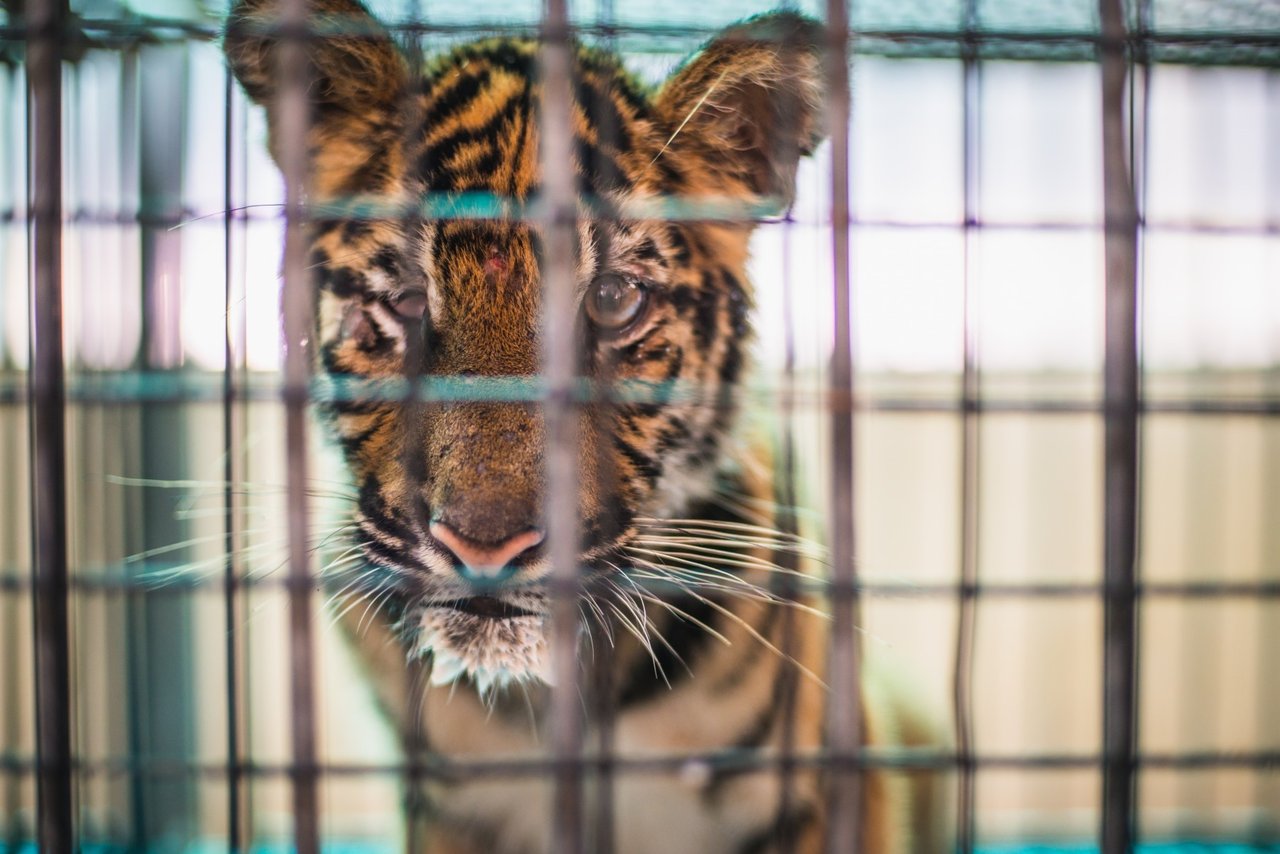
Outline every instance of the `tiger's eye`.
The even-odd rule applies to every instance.
[[[607,274],[599,277],[593,282],[585,300],[585,310],[592,323],[599,329],[606,332],[619,332],[638,318],[646,305],[649,291],[640,281],[616,275]]]

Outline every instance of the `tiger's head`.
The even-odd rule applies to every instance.
[[[536,380],[540,369],[543,243],[537,221],[494,211],[526,211],[539,200],[540,53],[534,39],[490,39],[458,47],[416,75],[390,35],[356,0],[309,0],[312,120],[308,132],[312,262],[317,291],[317,360],[335,378],[446,380],[454,393],[437,400],[337,399],[327,406],[359,491],[358,534],[368,561],[358,586],[386,589],[410,652],[433,652],[437,680],[468,673],[482,683],[544,674],[548,562],[543,552],[545,424],[535,395],[492,395]],[[573,169],[581,202],[576,245],[576,341],[582,378],[614,384],[624,380],[678,392],[583,405],[578,416],[581,561],[587,576],[617,572],[617,557],[644,517],[676,515],[711,490],[734,419],[734,389],[743,372],[752,299],[745,268],[754,214],[790,203],[798,160],[821,141],[818,24],[793,14],[778,12],[726,29],[653,91],[637,83],[612,55],[576,45],[572,52]],[[224,44],[232,69],[249,95],[268,110],[272,152],[280,153],[279,16],[276,0],[246,0],[234,8]],[[662,205],[674,200],[692,206],[738,205],[728,217],[663,219]]]

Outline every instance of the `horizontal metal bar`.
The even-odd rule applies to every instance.
[[[543,777],[567,767],[580,774],[609,769],[611,773],[660,774],[687,772],[691,769],[712,774],[772,770],[787,764],[799,769],[859,769],[944,770],[958,767],[961,761],[973,763],[979,770],[1011,770],[1046,771],[1102,768],[1104,756],[1086,753],[970,754],[964,757],[952,752],[905,749],[897,751],[867,747],[847,757],[837,757],[824,751],[800,750],[786,752],[738,749],[639,756],[586,754],[572,758],[539,757],[456,761],[439,758],[407,763],[317,763],[300,770],[329,777],[351,777],[383,775],[455,781],[466,779],[505,777]],[[80,779],[134,774],[155,777],[201,776],[220,780],[232,771],[248,778],[290,777],[301,769],[292,763],[223,763],[116,757],[101,759],[75,759],[71,770]],[[1135,766],[1143,770],[1176,770],[1241,769],[1280,774],[1280,750],[1220,751],[1155,752],[1135,755]],[[0,775],[30,775],[39,765],[32,757],[0,756]]]
[[[477,192],[460,201],[457,194],[427,194],[418,206],[370,202],[370,196],[339,200],[307,217],[314,221],[396,219],[395,212],[418,211],[431,218],[463,220],[524,219],[529,217],[522,204],[503,196]],[[222,210],[201,212],[193,209],[149,211],[81,207],[65,212],[64,222],[71,225],[140,226],[175,230],[203,224],[223,230],[227,223],[283,222],[284,204],[261,203]],[[990,232],[1025,232],[1102,233],[1106,224],[1096,220],[1023,220],[974,217],[947,219],[912,219],[851,216],[849,222],[855,228],[918,230],[975,229]],[[765,205],[745,205],[721,197],[647,196],[644,208],[635,208],[638,213],[658,212],[666,219],[702,219],[708,211],[717,216],[761,224],[779,224],[784,219],[767,213]],[[1196,220],[1157,218],[1138,221],[1149,233],[1192,234],[1229,237],[1280,237],[1280,220],[1251,223],[1212,222]],[[829,217],[792,212],[784,220],[792,225],[831,226]],[[0,225],[24,224],[25,211],[0,208]],[[601,220],[613,221],[619,218],[616,209],[599,213]]]
[[[815,576],[791,580],[797,593],[839,597],[852,591],[861,596],[876,598],[926,598],[953,599],[961,593],[980,599],[993,598],[1061,599],[1068,598],[1100,598],[1106,591],[1102,583],[981,583],[970,586],[953,583],[922,583],[863,580],[854,585],[838,584]],[[121,563],[86,566],[68,579],[69,589],[81,594],[112,595],[178,596],[206,590],[224,592],[226,588],[264,590],[290,588],[296,583],[285,576],[242,577],[229,581],[218,575],[153,583],[121,575],[126,568],[137,571],[137,564]],[[1217,599],[1240,598],[1263,600],[1280,598],[1280,581],[1205,581],[1139,583],[1135,588],[1137,596],[1148,599]],[[31,583],[15,566],[0,574],[0,593],[23,593],[31,589]],[[636,581],[647,589],[663,589],[663,583]],[[318,591],[324,586],[317,580],[306,583],[309,588]]]
[[[162,403],[283,402],[287,391],[276,372],[254,372],[229,391],[223,387],[221,372],[83,372],[67,377],[66,400],[77,403],[118,405]],[[427,400],[433,402],[543,402],[549,393],[545,380],[538,376],[483,377],[443,376],[424,377],[411,384],[406,380],[373,380],[350,377],[314,377],[309,390],[309,401],[319,404],[344,402],[399,403]],[[577,381],[577,403],[699,403],[709,406],[762,403],[828,411],[839,403],[827,389],[797,387],[793,384],[756,382],[740,390],[732,400],[722,400],[722,392],[697,383],[625,381],[598,384],[584,378]],[[989,397],[966,400],[957,390],[956,397],[879,395],[864,382],[862,395],[848,404],[857,412],[876,413],[1047,415],[1105,415],[1105,406],[1100,399]],[[1280,416],[1280,397],[1262,395],[1249,398],[1173,397],[1144,399],[1137,407],[1142,415]],[[0,405],[19,405],[30,401],[23,373],[0,371]],[[900,382],[958,382],[960,374],[927,374]],[[1268,369],[1222,372],[1221,377],[1265,380]],[[1148,372],[1147,377],[1181,377],[1181,372]],[[986,383],[997,385],[1006,377],[987,372]],[[1008,374],[1008,379],[1034,379],[1036,374]],[[858,376],[870,380],[886,375],[870,372]],[[1065,375],[1044,375],[1057,381]]]
[[[949,43],[981,47],[986,44],[1076,45],[1090,47],[1113,43],[1100,33],[1081,30],[981,27],[965,30],[958,20],[955,28],[882,27],[850,30],[853,52],[869,52],[865,41],[900,41],[918,43]],[[190,40],[213,41],[222,35],[222,24],[216,21],[137,15],[124,20],[83,16],[76,18],[74,30],[104,40],[101,45],[90,43],[92,47],[113,47],[139,43],[154,44]],[[1202,29],[1159,29],[1149,32],[1131,34],[1122,41],[1124,45],[1275,48],[1280,31],[1256,27],[1246,32]],[[595,37],[704,38],[722,31],[724,22],[701,24],[630,23],[614,20],[606,24],[592,21],[574,22],[575,33]],[[539,25],[535,21],[513,24],[489,21],[473,23],[424,22],[415,20],[389,22],[382,28],[389,32],[411,36],[447,36],[492,35],[535,36]],[[27,28],[18,24],[0,26],[0,41],[20,41],[26,38]],[[349,24],[335,28],[344,34],[360,34],[361,30]],[[309,31],[324,34],[313,25]]]

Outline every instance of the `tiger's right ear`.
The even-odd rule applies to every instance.
[[[305,0],[308,24],[306,51],[314,78],[309,90],[319,123],[332,123],[397,110],[410,81],[406,61],[383,26],[356,0]],[[275,117],[280,82],[281,4],[278,0],[239,0],[230,12],[223,47],[233,72],[252,99],[266,106],[271,117],[273,151],[275,147]]]

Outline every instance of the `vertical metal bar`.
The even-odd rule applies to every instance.
[[[586,705],[589,728],[584,727],[583,740],[584,751],[595,759],[590,770],[589,798],[584,798],[584,847],[595,854],[612,854],[615,849],[615,762],[617,703],[616,659],[612,640],[606,626],[599,624],[589,630],[590,666],[580,668],[587,681],[584,692],[589,701]],[[587,160],[580,165],[586,174],[597,176],[594,187],[607,184],[617,166],[606,152],[622,150],[618,118],[608,91],[593,91],[586,101],[580,104],[596,134],[597,146],[582,154]],[[598,366],[594,379],[598,392],[589,403],[590,424],[608,424],[616,417],[615,383],[617,363],[610,357]],[[618,223],[621,214],[607,199],[592,195],[591,210],[596,222],[606,225],[599,232],[599,257],[608,257],[610,227]],[[613,3],[607,0],[597,10],[605,47],[616,50],[613,35]],[[614,475],[614,463],[602,443],[595,451],[597,471],[605,478]]]
[[[122,71],[122,150],[121,179],[125,192],[121,207],[142,213],[145,194],[143,180],[145,156],[142,147],[142,50],[138,49],[125,52]],[[143,623],[143,597],[134,590],[125,600],[126,636],[125,640],[126,672],[126,688],[129,698],[127,717],[129,753],[135,757],[143,754],[148,707],[145,674],[144,639],[139,628]],[[145,807],[147,800],[141,765],[130,774],[130,845],[140,849],[144,847]],[[149,518],[146,495],[140,492],[134,506],[125,512],[127,517],[137,520],[125,530],[127,551],[145,551],[148,546],[142,521]],[[148,317],[146,279],[144,274],[142,299],[138,309],[142,318],[143,342],[147,340]],[[145,357],[140,353],[135,356],[140,367],[147,367]],[[139,412],[137,423],[139,432],[146,416]],[[144,474],[143,455],[139,452],[138,467]],[[140,452],[146,443],[140,438],[135,446]],[[146,259],[145,247],[141,246],[140,260]],[[131,580],[135,574],[125,570],[124,577]],[[146,236],[146,228],[140,228],[140,235]]]
[[[1151,62],[1149,47],[1153,11],[1151,0],[1135,0],[1129,5],[1133,16],[1132,30],[1137,32],[1136,42],[1130,33],[1130,43],[1133,47],[1129,60],[1128,106],[1129,110],[1129,161],[1132,170],[1130,187],[1133,205],[1134,332],[1134,408],[1140,414],[1142,393],[1142,357],[1141,319],[1144,315],[1145,273],[1145,220],[1148,173],[1148,136],[1151,82]],[[1134,597],[1132,620],[1133,653],[1131,660],[1134,670],[1132,678],[1131,736],[1135,760],[1141,762],[1140,711],[1141,696],[1137,674],[1140,668],[1141,609],[1139,544],[1142,504],[1138,467],[1140,463],[1140,415],[1135,415],[1134,481],[1133,502],[1134,528],[1132,539],[1134,545],[1133,570]],[[1135,769],[1130,788],[1131,792],[1133,848],[1141,844],[1140,809],[1141,774]],[[1136,65],[1141,67],[1140,96],[1137,91]]]
[[[134,768],[134,832],[130,844],[141,849],[155,847],[162,839],[189,836],[197,825],[197,781],[191,778],[163,779],[149,773],[145,763],[192,756],[196,751],[196,682],[192,666],[196,644],[192,621],[193,601],[189,596],[160,598],[142,593],[130,599],[130,680],[136,691],[129,706],[132,748],[142,762]],[[142,247],[145,352],[143,365],[147,370],[179,368],[184,353],[181,329],[182,234],[160,225],[182,210],[186,148],[173,144],[185,127],[190,58],[184,45],[149,45],[141,49],[136,67],[137,165],[139,212],[143,218]],[[155,402],[140,409],[139,428],[142,472],[145,477],[166,478],[190,468],[188,420],[181,401]],[[164,490],[144,490],[138,550],[185,542],[192,534],[188,523],[175,515]],[[132,579],[142,587],[148,568],[141,564],[132,566]],[[185,547],[169,556],[183,560],[189,553]]]
[[[830,699],[827,726],[830,767],[828,851],[853,852],[859,849],[861,826],[861,769],[857,764],[862,738],[862,718],[857,627],[858,601],[855,562],[854,427],[849,228],[849,130],[850,98],[848,52],[848,13],[845,0],[828,0],[824,60],[827,91],[827,118],[831,142],[831,208],[834,292],[834,338],[830,366],[829,393],[832,464],[830,524],[833,628],[829,668]]]
[[[1137,211],[1128,164],[1130,149],[1126,136],[1126,26],[1123,0],[1098,0],[1102,28],[1101,55],[1105,252],[1106,274],[1104,388],[1105,433],[1104,470],[1104,536],[1103,791],[1101,845],[1104,854],[1132,851],[1135,735],[1137,470],[1138,454]]]
[[[790,277],[793,249],[792,212],[788,208],[781,222],[782,302],[782,327],[784,331],[784,360],[780,407],[780,441],[778,467],[779,474],[773,497],[776,507],[774,523],[779,532],[792,535],[799,534],[795,510],[797,503],[794,429],[796,384],[795,380],[794,299]],[[796,758],[795,729],[798,693],[797,674],[788,664],[794,660],[797,640],[796,611],[789,607],[781,606],[779,621],[780,676],[775,685],[779,695],[780,759],[777,769],[779,792],[778,816],[791,816],[795,807]],[[784,96],[785,89],[780,89],[777,122],[770,130],[768,143],[778,162],[797,163],[800,157],[794,131],[800,122],[800,104],[798,99]],[[782,74],[786,77],[800,74],[798,57],[802,47],[789,37],[777,46],[784,62]],[[771,581],[771,588],[785,602],[795,601],[800,592],[794,575],[783,571]],[[790,854],[796,847],[795,833],[781,830],[775,844],[779,854]],[[799,565],[778,550],[769,559],[794,571]]]
[[[235,406],[235,389],[238,349],[237,298],[232,284],[234,208],[232,149],[234,138],[234,80],[229,68],[224,81],[223,197],[224,207],[224,301],[225,323],[223,384],[224,524],[224,549],[225,555],[223,603],[227,729],[228,845],[231,854],[236,854],[242,849],[240,806],[241,793],[238,670],[236,596],[239,565],[236,556],[237,527],[235,485],[238,479],[237,452],[238,421]]]
[[[31,489],[33,540],[33,599],[37,749],[38,844],[41,852],[72,852],[75,835],[72,807],[71,724],[68,618],[68,560],[66,536],[65,402],[62,325],[61,229],[62,225],[62,96],[61,51],[68,12],[65,0],[31,0],[27,7],[27,64],[30,134],[28,148],[31,202],[32,294],[30,395]]]
[[[1258,723],[1255,730],[1255,745],[1280,745],[1280,717],[1274,713],[1280,693],[1273,674],[1280,669],[1280,602],[1260,600],[1254,603],[1260,615],[1255,644],[1254,678],[1259,688],[1254,706]],[[1254,774],[1252,792],[1257,811],[1250,839],[1257,849],[1265,851],[1267,846],[1280,847],[1280,811],[1264,805],[1280,803],[1280,775],[1272,768],[1257,768]],[[1274,411],[1258,419],[1263,438],[1260,458],[1265,462],[1259,519],[1280,519],[1280,417],[1280,412]],[[1265,149],[1267,153],[1262,177],[1274,187],[1280,178],[1280,71],[1273,70],[1266,76]],[[1280,586],[1280,526],[1264,525],[1259,536],[1259,554],[1272,556],[1257,575],[1260,583]],[[1280,398],[1280,373],[1273,358],[1272,370],[1267,372],[1262,396],[1274,401]],[[1144,117],[1149,109],[1151,67],[1145,42],[1142,57],[1144,76]],[[1280,223],[1280,196],[1272,194],[1263,217],[1265,222]],[[1150,4],[1143,2],[1143,37],[1150,32]],[[1146,136],[1144,132],[1143,179],[1146,175]],[[1140,197],[1144,215],[1147,209],[1144,192]],[[1145,191],[1146,181],[1139,185]]]
[[[285,207],[286,222],[283,267],[283,308],[286,343],[283,400],[285,405],[289,560],[289,616],[291,675],[292,768],[295,845],[300,854],[315,854],[319,847],[311,594],[312,580],[309,561],[308,538],[306,413],[311,364],[313,297],[306,261],[307,235],[305,192],[308,180],[307,143],[310,116],[307,93],[311,75],[307,51],[307,5],[305,0],[282,0],[280,7],[279,77],[281,86],[277,131],[280,163],[286,186]]]
[[[960,495],[961,504],[960,575],[956,641],[953,675],[953,696],[958,773],[956,843],[960,854],[971,854],[975,845],[975,769],[973,735],[973,648],[976,629],[979,517],[980,383],[975,322],[977,306],[974,235],[978,220],[978,194],[980,73],[976,51],[977,0],[965,0],[962,49],[963,123],[962,131],[963,205],[963,344],[961,438],[962,453]]]
[[[540,126],[543,235],[543,344],[544,378],[547,390],[544,412],[547,445],[545,458],[547,490],[545,504],[552,588],[551,651],[554,686],[551,699],[550,745],[555,757],[552,850],[562,854],[582,852],[582,800],[581,759],[583,727],[580,700],[577,646],[579,573],[578,569],[577,410],[575,402],[574,281],[576,230],[576,202],[572,167],[571,64],[568,15],[565,0],[547,0],[543,10],[541,58],[543,89]]]

